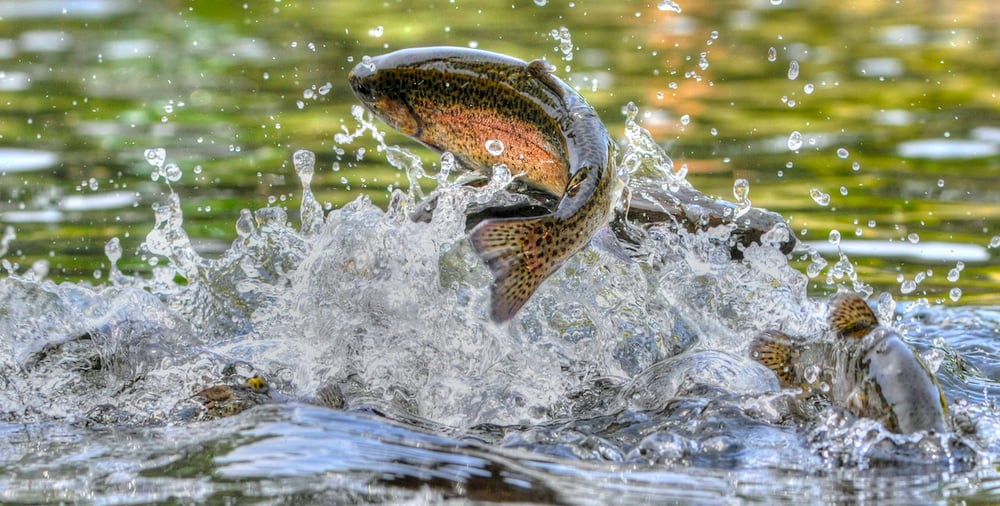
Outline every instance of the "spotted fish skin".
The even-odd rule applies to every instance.
[[[546,63],[538,60],[528,63],[505,55],[462,48],[438,47],[402,50],[365,60],[350,73],[349,80],[356,95],[369,110],[392,126],[435,150],[452,152],[463,166],[483,169],[502,162],[529,187],[553,196],[556,204],[544,214],[484,219],[469,233],[472,246],[494,275],[491,317],[501,323],[512,318],[545,280],[568,259],[587,245],[594,234],[611,219],[623,185],[618,176],[614,159],[615,145],[596,112],[570,87],[549,73]],[[495,139],[503,141],[505,150],[498,155],[487,150],[486,142]]]
[[[828,320],[833,339],[805,339],[788,336],[776,331],[768,331],[757,337],[751,345],[751,357],[774,371],[784,387],[801,387],[806,394],[817,394],[817,384],[827,384],[830,402],[845,408],[857,416],[877,420],[890,430],[900,433],[924,431],[944,432],[948,430],[946,401],[939,383],[924,361],[905,343],[894,329],[880,325],[875,314],[863,299],[852,293],[842,293],[833,297]]]

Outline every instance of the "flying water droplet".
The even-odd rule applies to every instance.
[[[797,60],[792,60],[789,62],[788,75],[788,80],[796,80],[799,75],[799,64]]]
[[[789,150],[796,151],[802,147],[803,143],[803,138],[801,133],[797,131],[793,131],[789,136],[787,143]]]
[[[112,270],[122,255],[122,250],[119,238],[113,236],[106,244],[104,249],[106,257],[108,258],[112,265]]]
[[[768,62],[772,62],[776,61],[777,57],[777,51],[775,47],[769,47],[767,57]]]
[[[162,166],[165,160],[165,149],[161,148],[150,148],[145,150],[145,157],[148,163],[153,166],[158,168]]]
[[[829,242],[832,244],[837,245],[839,244],[841,239],[841,235],[839,231],[835,229],[830,232],[829,237]]]
[[[845,148],[839,148],[836,153],[838,157],[842,159],[846,159],[849,155],[849,151]]]
[[[830,202],[830,195],[816,188],[812,188],[810,191],[810,195],[813,200],[818,204],[822,206],[827,206]]]
[[[162,169],[164,176],[168,182],[175,182],[180,180],[182,176],[182,172],[180,168],[176,164],[172,163],[168,163]]]
[[[497,139],[491,139],[486,141],[485,145],[486,149],[491,155],[495,156],[499,156],[503,153],[505,148],[504,144],[501,140]]]
[[[315,159],[315,155],[312,151],[306,150],[297,150],[293,155],[293,165],[303,185],[309,185],[314,173]]]
[[[373,73],[377,70],[377,69],[372,58],[366,55],[362,57],[360,65],[364,66],[368,70]]]
[[[733,194],[736,200],[737,205],[737,209],[734,217],[739,217],[748,212],[751,206],[751,203],[748,197],[750,190],[748,179],[739,178],[734,181],[733,188]]]
[[[668,11],[678,13],[682,12],[681,6],[672,0],[661,0],[658,5],[658,9],[661,11]]]

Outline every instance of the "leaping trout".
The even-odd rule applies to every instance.
[[[611,220],[623,186],[615,165],[615,144],[594,109],[572,88],[550,73],[549,65],[540,59],[528,62],[495,53],[464,48],[434,47],[402,50],[367,59],[355,67],[349,77],[351,87],[367,109],[394,128],[437,151],[450,151],[464,167],[479,171],[503,162],[529,192],[542,195],[541,201],[553,204],[502,209],[478,223],[470,233],[472,247],[493,273],[491,318],[496,322],[510,320],[547,278],[588,243],[597,231]],[[498,140],[503,143],[503,152],[490,145]]]

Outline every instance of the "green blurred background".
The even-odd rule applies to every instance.
[[[147,271],[151,266],[136,249],[154,222],[150,206],[172,189],[181,196],[187,230],[204,256],[217,255],[234,239],[239,209],[282,204],[296,221],[301,186],[290,163],[295,149],[314,150],[318,163],[312,187],[319,201],[334,209],[364,193],[385,203],[390,185],[405,186],[406,177],[388,165],[369,138],[338,146],[334,134],[356,128],[346,74],[362,57],[412,46],[441,45],[474,46],[527,59],[546,58],[596,107],[614,136],[623,135],[623,106],[635,101],[643,123],[701,191],[730,199],[735,178],[748,179],[752,204],[781,212],[802,240],[824,245],[833,229],[846,239],[870,240],[850,256],[863,280],[902,299],[921,297],[953,303],[949,290],[962,289],[958,304],[1000,304],[1000,183],[1000,37],[1000,5],[990,0],[943,2],[736,0],[680,3],[681,13],[655,2],[440,0],[412,2],[162,1],[158,2],[9,0],[0,5],[0,225],[9,233],[1,249],[8,272],[39,271],[54,280],[105,282],[109,265],[103,246],[113,236],[123,241],[123,271]],[[146,148],[162,148],[184,175],[169,186],[143,158]],[[946,242],[944,253],[879,255],[865,253],[867,243],[910,247]],[[438,157],[393,132],[386,141],[415,150],[432,173]],[[957,278],[948,275],[962,257],[947,253],[948,244],[972,250]],[[832,290],[826,268],[810,285],[817,295]],[[561,28],[572,39],[571,59],[559,49]],[[788,146],[791,133],[800,131],[804,145],[793,152]],[[800,67],[793,80],[788,73],[793,61]],[[832,252],[823,254],[832,266],[838,257]],[[794,255],[803,272],[810,263]],[[902,285],[925,276],[914,289]]]

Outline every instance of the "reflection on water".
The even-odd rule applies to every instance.
[[[611,3],[428,2],[425,8],[342,3],[162,6],[117,1],[0,3],[0,130],[0,254],[6,274],[0,283],[0,499],[16,502],[78,501],[136,503],[177,499],[215,503],[233,497],[312,502],[435,500],[458,496],[489,500],[583,503],[782,501],[995,502],[1000,434],[997,329],[997,171],[996,10],[992,2],[929,3],[922,9],[875,2],[785,2],[680,3],[681,10]],[[429,44],[475,45],[525,58],[546,56],[596,106],[615,136],[624,131],[624,104],[636,101],[640,119],[695,187],[781,212],[804,243],[789,259],[768,245],[750,248],[741,262],[731,262],[717,235],[653,233],[636,263],[591,247],[550,280],[512,325],[498,328],[487,321],[488,275],[465,242],[462,210],[471,190],[450,188],[431,224],[409,223],[403,213],[407,174],[389,165],[376,140],[357,136],[345,74],[364,55]],[[776,327],[799,336],[821,333],[825,298],[838,285],[865,292],[937,372],[952,405],[949,434],[903,436],[823,405],[799,414],[745,348],[757,331]],[[262,372],[277,393],[271,404],[218,420],[194,420],[190,396],[201,388]],[[345,403],[342,412],[316,406],[317,390],[333,383]],[[402,143],[422,156],[434,189],[437,159],[390,132],[386,144]],[[302,185],[301,160],[291,154],[304,147],[316,152],[315,170]],[[650,149],[643,164],[669,163]]]

